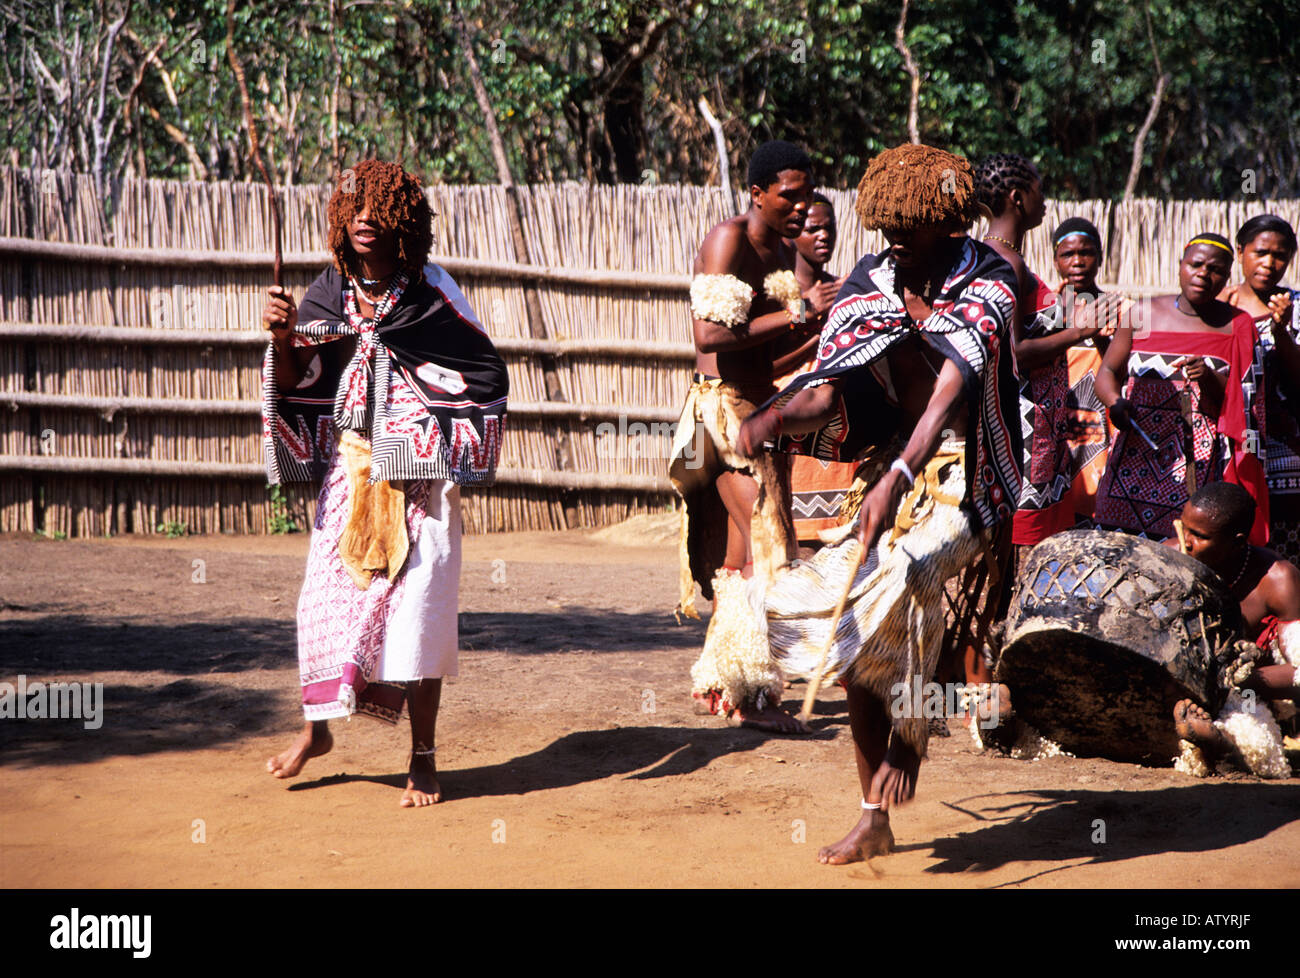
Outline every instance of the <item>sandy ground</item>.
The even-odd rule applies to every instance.
[[[1199,782],[1167,770],[1061,756],[1030,762],[977,752],[960,721],[950,721],[951,737],[933,739],[916,801],[894,815],[898,853],[844,869],[819,866],[814,855],[857,820],[858,795],[842,693],[836,688],[820,698],[812,738],[785,738],[729,728],[690,709],[688,670],[704,637],[703,623],[674,624],[675,554],[670,542],[627,544],[616,535],[575,532],[467,537],[461,591],[461,673],[445,688],[437,745],[446,802],[423,811],[398,808],[409,737],[405,720],[396,728],[365,720],[333,724],[337,746],[290,783],[270,778],[263,765],[300,727],[292,619],[306,554],[306,536],[69,541],[0,538],[0,679],[102,681],[106,713],[97,731],[75,720],[0,720],[0,885],[7,887],[665,886],[786,887],[1293,887],[1300,884],[1300,786],[1239,776]]]

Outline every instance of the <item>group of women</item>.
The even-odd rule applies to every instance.
[[[1268,545],[1288,560],[1300,563],[1300,351],[1293,290],[1281,283],[1298,245],[1294,229],[1279,216],[1253,216],[1237,231],[1235,247],[1220,234],[1200,233],[1187,242],[1180,260],[1178,294],[1136,299],[1103,293],[1097,283],[1104,256],[1104,240],[1095,225],[1072,216],[1053,230],[1052,243],[1057,285],[1053,290],[1027,269],[1019,251],[1025,234],[1043,220],[1042,181],[1032,163],[1020,157],[1001,155],[987,158],[976,171],[981,200],[992,216],[985,241],[1005,256],[1021,277],[1021,310],[1013,339],[1021,381],[1024,481],[1012,536],[1017,548],[1031,546],[1061,530],[1082,524],[1163,538],[1174,535],[1173,522],[1196,487],[1215,481],[1238,482],[1257,500],[1257,517],[1250,542]],[[1230,285],[1234,263],[1240,267],[1239,281]]]

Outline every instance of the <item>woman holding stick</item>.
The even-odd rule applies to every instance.
[[[295,777],[306,762],[333,747],[327,721],[357,713],[397,723],[404,701],[410,708],[412,750],[402,807],[421,807],[441,801],[433,743],[443,677],[457,674],[457,618],[461,523],[458,485],[491,482],[499,452],[507,389],[506,369],[453,280],[439,267],[428,264],[432,215],[420,183],[396,164],[368,160],[349,171],[329,202],[329,246],[335,261],[308,289],[299,313],[290,292],[272,287],[262,319],[273,336],[264,365],[264,433],[270,482],[323,480],[298,612],[298,650],[306,724],[293,744],[266,764],[277,778]]]

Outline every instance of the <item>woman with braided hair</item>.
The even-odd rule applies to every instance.
[[[932,678],[944,643],[944,585],[982,555],[998,527],[1011,519],[1020,487],[1020,460],[1007,329],[1016,301],[1014,272],[996,253],[964,235],[977,213],[969,162],[932,146],[905,144],[875,156],[859,184],[856,211],[864,227],[881,230],[890,247],[862,258],[848,278],[821,334],[817,362],[742,424],[738,446],[748,456],[772,440],[779,450],[860,464],[861,514],[840,529],[838,539],[775,578],[766,595],[764,623],[773,655],[786,673],[844,679],[861,797],[856,823],[843,839],[818,851],[821,863],[844,864],[892,851],[891,809],[912,800],[929,728],[919,706],[898,694]],[[833,610],[849,579],[852,585],[832,636]]]

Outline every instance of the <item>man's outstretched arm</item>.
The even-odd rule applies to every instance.
[[[951,360],[945,360],[926,408],[916,425],[900,457],[904,465],[918,478],[937,450],[946,430],[965,408],[965,387],[960,370]],[[866,551],[874,546],[885,529],[892,525],[900,502],[911,485],[900,468],[894,467],[884,473],[867,494],[862,504],[858,537]]]

